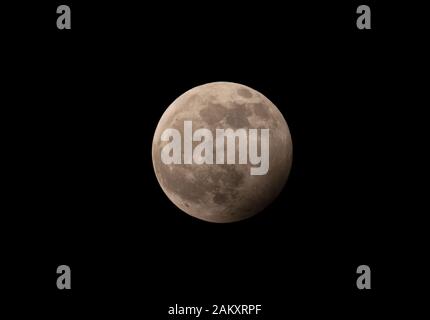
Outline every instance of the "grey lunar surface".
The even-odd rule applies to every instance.
[[[227,82],[213,82],[193,88],[180,96],[167,108],[159,122],[154,135],[152,149],[152,157],[155,173],[160,185],[167,196],[175,205],[188,214],[197,218],[207,221],[221,223],[232,222],[242,220],[252,216],[261,211],[275,199],[282,189],[288,177],[292,161],[292,142],[288,126],[283,116],[273,103],[260,93],[253,89],[240,84]],[[215,129],[230,128],[234,130],[241,128],[250,129],[262,129],[266,128],[270,129],[270,155],[269,170],[266,175],[252,176],[250,170],[251,164],[176,164],[166,165],[161,160],[161,151],[163,146],[169,142],[161,141],[161,133],[168,128],[175,128],[181,132],[183,154],[183,128],[185,120],[193,120],[193,132],[200,128],[206,128],[212,131],[215,145]],[[193,142],[193,150],[196,145],[201,142]],[[258,138],[262,133],[258,130]],[[236,163],[238,158],[236,153]]]

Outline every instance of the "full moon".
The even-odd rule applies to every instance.
[[[195,87],[178,97],[166,110],[159,121],[154,135],[152,147],[152,157],[155,174],[162,189],[169,199],[184,212],[196,218],[210,222],[221,223],[235,222],[251,217],[264,209],[279,195],[287,180],[292,165],[292,142],[288,126],[282,114],[270,100],[257,91],[244,85],[228,82],[214,82]],[[266,174],[258,175],[251,175],[250,170],[255,164],[238,162],[238,145],[236,141],[236,163],[191,164],[177,163],[166,164],[162,161],[161,152],[168,142],[161,138],[163,132],[167,129],[176,129],[184,137],[184,121],[192,121],[192,131],[202,128],[209,129],[215,135],[216,129],[247,129],[269,129],[268,170]],[[261,155],[260,136],[258,136],[257,150]],[[193,149],[201,142],[193,141]],[[180,157],[184,158],[184,150],[182,146]],[[224,154],[228,153],[225,145]]]

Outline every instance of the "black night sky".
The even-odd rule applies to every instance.
[[[401,267],[406,259],[397,259],[406,246],[399,235],[405,212],[410,212],[405,191],[400,186],[407,177],[400,168],[407,153],[399,152],[399,144],[406,145],[401,136],[392,140],[404,111],[400,98],[395,97],[399,67],[394,68],[401,29],[393,33],[389,26],[394,18],[381,4],[372,3],[372,30],[356,29],[356,3],[283,3],[271,0],[253,3],[242,1],[147,4],[63,1],[72,9],[72,30],[57,30],[55,26],[57,2],[30,5],[32,9],[23,13],[28,25],[15,23],[17,37],[10,34],[10,64],[16,66],[7,83],[6,93],[13,95],[6,120],[13,130],[9,130],[11,182],[6,195],[14,204],[7,209],[11,221],[6,228],[14,231],[14,248],[7,247],[13,256],[10,271],[19,274],[10,297],[27,297],[35,312],[47,308],[49,314],[66,317],[108,315],[166,319],[169,305],[262,304],[265,310],[260,319],[277,319],[298,313],[303,318],[325,315],[341,319],[377,314],[398,298],[394,264]],[[151,148],[155,128],[162,114],[174,99],[192,87],[212,81],[228,81],[242,83],[263,93],[279,108],[289,125],[294,147],[293,165],[288,182],[279,197],[261,213],[247,220],[230,224],[213,224],[195,219],[183,213],[169,201],[158,184],[152,167]],[[56,287],[56,266],[66,264],[72,268],[72,291],[59,291]],[[372,290],[363,292],[356,289],[356,268],[362,264],[370,265],[372,272]]]

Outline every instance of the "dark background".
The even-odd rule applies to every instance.
[[[13,17],[8,38],[11,42],[5,62],[14,70],[8,77],[6,90],[13,98],[4,121],[12,128],[5,136],[12,149],[10,153],[12,181],[6,195],[11,201],[11,249],[17,296],[27,296],[31,310],[42,310],[61,317],[84,315],[148,316],[154,319],[166,318],[168,306],[176,304],[263,304],[264,319],[275,319],[297,313],[302,316],[329,315],[336,318],[357,318],[371,314],[383,314],[400,298],[404,282],[395,280],[406,261],[404,236],[408,225],[403,218],[408,207],[404,185],[406,174],[399,168],[406,157],[408,144],[399,132],[404,110],[397,88],[397,76],[402,67],[398,40],[403,31],[395,26],[395,9],[367,1],[372,10],[372,31],[356,29],[356,2],[326,3],[266,1],[256,3],[223,1],[155,5],[122,1],[117,3],[65,1],[28,5],[26,10],[12,9],[2,12]],[[163,112],[174,99],[190,88],[210,81],[229,81],[242,83],[263,93],[281,110],[289,125],[293,141],[294,157],[290,178],[281,195],[265,211],[246,221],[223,225],[204,222],[185,215],[169,201],[157,183],[152,167],[151,146],[155,128]],[[56,287],[56,267],[63,263],[72,268],[72,291],[59,291]],[[56,30],[56,7],[63,3],[72,6],[72,30]],[[372,291],[356,290],[356,268],[362,264],[370,265],[372,272]]]

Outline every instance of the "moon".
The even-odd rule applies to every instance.
[[[235,222],[251,217],[264,209],[279,195],[287,180],[292,164],[292,142],[289,128],[282,114],[270,100],[256,90],[241,84],[229,82],[212,82],[192,88],[177,98],[166,110],[159,121],[153,138],[152,151],[153,166],[158,181],[165,194],[179,209],[196,218],[210,222],[221,223]],[[266,175],[250,175],[251,164],[225,164],[164,164],[161,159],[161,150],[168,142],[161,140],[161,133],[168,128],[177,129],[184,138],[184,121],[192,120],[193,131],[203,127],[214,133],[216,129],[269,129],[269,169]],[[193,141],[193,148],[199,143]],[[182,159],[184,151],[182,147]]]

